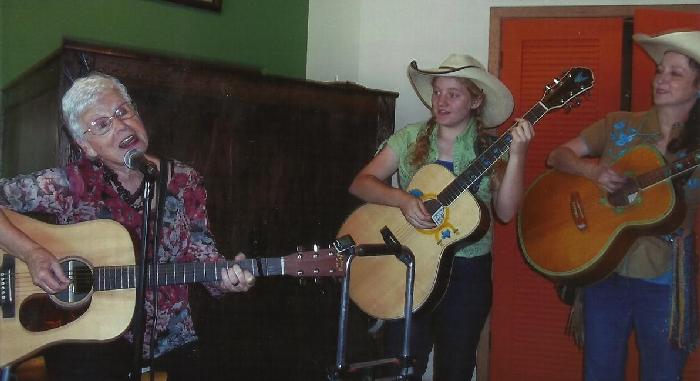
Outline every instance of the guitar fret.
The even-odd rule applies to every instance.
[[[692,152],[685,157],[664,166],[639,175],[635,179],[640,189],[645,189],[667,179],[685,172],[694,168],[700,163],[700,149]]]
[[[512,142],[512,136],[508,130],[503,134],[485,151],[480,155],[457,177],[436,196],[442,205],[447,206],[453,202],[466,190],[479,181],[482,177],[497,161],[504,153],[508,151]],[[533,125],[550,110],[539,101],[522,117],[528,121]],[[476,189],[471,191],[477,192]]]
[[[285,275],[284,264],[284,258],[254,258],[237,262],[231,261],[203,262],[175,263],[161,264],[155,267],[147,266],[145,276],[148,281],[145,286],[149,288],[154,278],[158,286],[164,286],[187,283],[220,281],[222,279],[220,274],[223,269],[228,269],[237,264],[244,270],[250,271],[255,276]],[[116,289],[127,289],[137,287],[137,267],[133,265],[127,266],[114,266],[98,267],[93,270],[93,289],[97,291]]]

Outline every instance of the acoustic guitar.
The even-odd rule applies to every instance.
[[[603,191],[592,181],[586,178],[553,170],[549,170],[536,179],[526,192],[517,221],[518,236],[524,257],[535,271],[559,283],[575,285],[586,285],[602,279],[614,270],[636,238],[642,235],[656,235],[672,232],[679,226],[684,217],[685,208],[677,207],[681,204],[671,179],[700,165],[700,150],[692,152],[684,158],[667,164],[659,151],[649,145],[640,145],[633,148],[611,166],[615,171],[627,177],[627,182],[620,190],[610,193]]]
[[[112,220],[97,220],[69,225],[50,225],[4,209],[3,210],[13,224],[56,256],[71,282],[66,290],[51,296],[33,284],[27,266],[12,256],[1,251],[2,263],[0,270],[0,304],[2,315],[0,322],[0,366],[4,367],[26,357],[51,344],[59,342],[100,341],[116,338],[129,327],[135,307],[137,269],[131,237],[124,227]],[[279,258],[252,258],[239,261],[176,263],[161,264],[154,269],[149,266],[146,272],[148,284],[153,281],[159,286],[201,282],[213,282],[219,280],[222,269],[237,265],[257,276],[288,275],[298,277],[339,277],[345,275],[345,257],[335,249],[316,249],[309,251],[301,251]]]
[[[366,204],[355,210],[341,226],[338,236],[349,235],[359,244],[383,244],[382,229],[387,228],[401,244],[408,247],[415,255],[414,311],[423,308],[431,308],[442,296],[447,286],[453,257],[452,250],[445,250],[450,246],[471,236],[477,236],[490,227],[489,213],[467,189],[478,180],[509,150],[512,139],[511,132],[507,131],[480,155],[457,177],[440,165],[432,164],[424,166],[416,173],[407,189],[410,193],[420,196],[431,215],[436,227],[431,229],[417,229],[408,223],[399,208],[375,204]],[[396,258],[388,256],[355,258],[351,265],[350,297],[359,308],[369,315],[381,319],[397,319],[403,317],[406,267]],[[589,68],[573,67],[545,87],[545,95],[522,117],[534,125],[548,112],[563,107],[576,97],[591,88],[594,82],[593,74]]]

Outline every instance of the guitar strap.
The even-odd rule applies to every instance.
[[[477,158],[491,146],[498,139],[497,137],[487,133],[480,132],[474,142],[474,151],[476,155],[475,159]],[[482,176],[476,181],[468,188],[470,192],[474,195],[476,195],[484,176]]]

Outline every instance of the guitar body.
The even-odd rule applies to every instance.
[[[373,204],[366,204],[355,210],[341,226],[338,236],[350,235],[357,244],[381,244],[385,243],[380,232],[381,228],[388,227],[400,243],[410,249],[415,256],[415,275],[413,309],[431,306],[440,300],[446,288],[453,257],[451,250],[445,250],[451,245],[470,236],[474,233],[488,228],[490,220],[477,201],[469,192],[465,192],[445,209],[444,218],[441,224],[435,228],[426,230],[417,229],[408,223],[399,208]],[[350,271],[350,298],[366,313],[378,319],[397,319],[403,317],[405,304],[406,266],[392,255],[371,257],[358,257],[353,260]],[[441,165],[431,164],[423,167],[416,173],[408,187],[409,192],[418,193],[423,200],[431,199],[456,178]]]
[[[599,189],[595,183],[582,177],[551,170],[537,178],[526,193],[518,218],[518,235],[524,256],[534,270],[547,277],[559,282],[583,285],[602,279],[613,271],[620,262],[636,238],[643,235],[663,234],[675,230],[683,220],[684,208],[677,208],[677,195],[669,178],[651,187],[639,191],[637,197],[628,206],[616,207],[610,205],[606,192]],[[614,164],[613,168],[619,173],[631,177],[656,169],[664,165],[665,161],[662,155],[652,147],[641,145],[634,148]],[[575,192],[579,195],[586,228],[578,227],[572,212],[572,196]]]
[[[469,164],[467,168],[456,177],[442,166],[434,164],[424,166],[415,174],[407,190],[414,195],[421,198],[436,225],[435,229],[419,230],[408,223],[399,208],[372,204],[366,204],[352,213],[339,229],[338,237],[348,235],[358,244],[385,244],[381,231],[386,227],[401,244],[409,248],[415,256],[415,269],[413,310],[432,307],[440,300],[447,286],[454,253],[450,246],[468,238],[475,243],[490,227],[490,214],[467,189],[478,180],[509,150],[512,139],[509,129]],[[405,265],[393,256],[355,257],[351,265],[349,293],[352,300],[366,313],[379,319],[396,319],[404,317],[406,281],[407,270]],[[549,111],[568,106],[570,101],[593,86],[594,80],[592,70],[581,67],[573,67],[545,88],[545,95],[522,117],[534,125]]]
[[[79,341],[98,341],[112,339],[124,332],[130,323],[134,311],[135,301],[135,289],[124,289],[94,292],[82,300],[71,302],[58,301],[56,308],[66,311],[78,311],[79,315],[63,325],[49,319],[43,322],[32,322],[32,327],[28,327],[21,321],[34,320],[46,315],[46,306],[53,303],[46,300],[46,303],[30,303],[42,298],[48,299],[44,291],[33,285],[27,266],[21,260],[14,260],[15,271],[14,306],[10,306],[3,301],[2,319],[0,319],[0,366],[5,366],[29,355],[53,343]],[[118,266],[134,264],[134,249],[129,233],[119,224],[110,220],[97,220],[71,225],[50,225],[3,209],[3,211],[17,227],[49,250],[62,261],[76,257],[93,266]],[[5,258],[4,265],[11,258],[6,253],[0,252]]]

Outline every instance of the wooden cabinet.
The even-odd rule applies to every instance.
[[[394,131],[395,93],[367,89],[353,84],[330,84],[263,75],[257,69],[171,58],[145,53],[66,42],[61,50],[3,90],[2,125],[3,130],[2,161],[3,177],[67,162],[77,155],[60,123],[60,98],[74,78],[95,70],[114,75],[126,85],[149,132],[151,152],[190,164],[204,174],[209,197],[208,212],[219,248],[229,259],[241,250],[250,256],[280,256],[294,252],[297,245],[329,244],[346,216],[360,203],[346,192],[354,174],[371,158],[378,144]],[[260,279],[255,289],[247,295],[232,295],[218,301],[202,296],[193,301],[198,328],[204,344],[205,359],[216,354],[212,377],[237,375],[252,379],[319,379],[334,361],[339,283],[330,280],[302,281],[290,278]],[[360,343],[359,352],[367,349]]]

